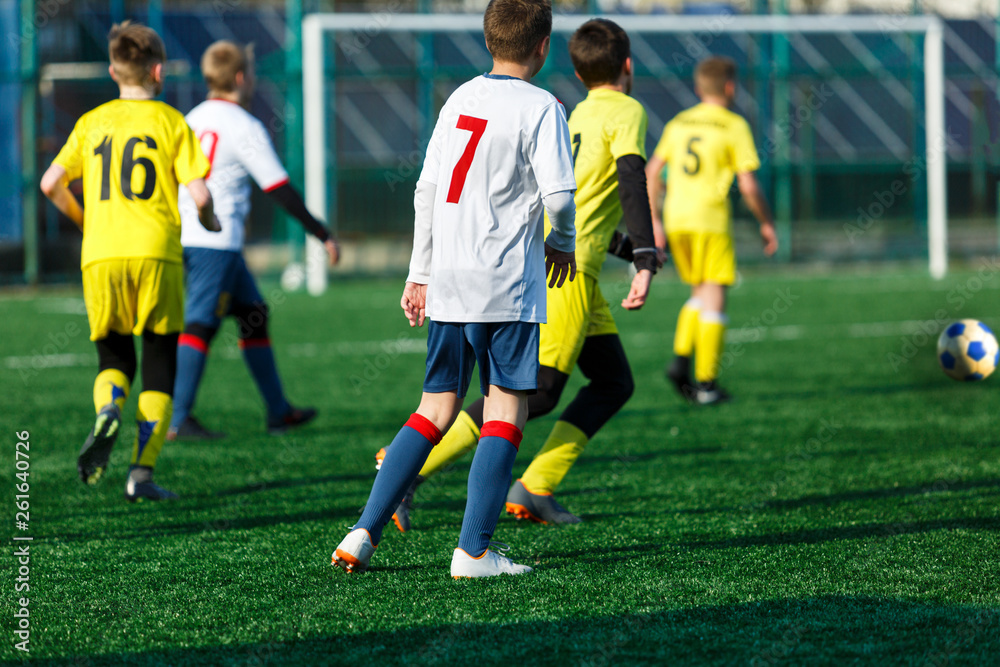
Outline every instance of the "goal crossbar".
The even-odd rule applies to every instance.
[[[614,21],[627,31],[640,33],[707,34],[855,33],[920,34],[924,35],[924,67],[927,203],[929,270],[933,278],[942,279],[947,271],[946,152],[944,52],[944,23],[936,16],[889,15],[799,16],[720,15],[706,16],[636,15],[614,15]],[[482,30],[482,16],[478,14],[414,14],[374,13],[319,13],[306,16],[302,21],[303,86],[306,183],[306,202],[314,214],[327,216],[326,169],[327,133],[324,101],[326,96],[324,32],[360,32],[371,35],[387,32],[427,33],[440,32],[473,32]],[[308,239],[306,255],[307,289],[317,295],[325,289],[327,276],[322,245],[314,239]],[[553,18],[553,33],[572,33],[592,15],[558,15]]]

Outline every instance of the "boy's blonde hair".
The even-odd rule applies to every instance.
[[[235,91],[237,87],[236,75],[241,72],[246,76],[246,72],[253,64],[253,45],[242,46],[234,42],[226,40],[220,40],[210,45],[203,55],[201,61],[201,71],[207,86],[210,91],[229,93]]]
[[[736,80],[737,68],[735,61],[727,57],[711,56],[698,63],[695,72],[695,83],[698,90],[701,94],[719,96],[725,95],[725,88],[727,83]]]
[[[535,49],[544,38],[550,36],[552,27],[552,8],[549,0],[491,0],[484,13],[484,33],[488,48],[495,61],[515,63],[523,63],[531,57]]]
[[[127,20],[113,26],[108,36],[109,44],[109,59],[119,83],[127,85],[144,85],[150,80],[152,67],[166,62],[166,53],[164,43],[160,37],[152,28]]]

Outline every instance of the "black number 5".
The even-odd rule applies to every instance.
[[[156,174],[154,162],[146,157],[134,158],[134,152],[136,144],[143,143],[150,149],[157,150],[157,144],[152,137],[133,137],[128,140],[125,147],[121,169],[121,188],[123,196],[130,201],[135,197],[146,201],[152,196],[156,185]],[[106,135],[94,151],[94,155],[99,156],[102,161],[102,178],[100,199],[104,201],[110,199],[110,178],[112,151],[112,139]],[[134,193],[132,189],[132,172],[138,166],[142,166],[145,176],[143,188],[140,192]]]
[[[572,157],[574,166],[575,166],[578,154],[580,149],[581,143],[581,133],[575,133],[572,138],[573,149],[573,153]]]
[[[684,172],[689,175],[696,175],[700,170],[701,163],[699,154],[694,149],[694,143],[701,141],[701,137],[695,136],[690,139],[687,145],[687,153],[694,158],[694,163],[692,168],[690,165],[690,161],[684,165]]]

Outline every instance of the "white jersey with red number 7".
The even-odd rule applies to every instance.
[[[565,111],[561,103],[549,93],[518,78],[486,74],[458,87],[443,107],[428,146],[420,180],[437,186],[433,207],[431,268],[426,310],[429,317],[438,322],[545,322],[545,280],[542,196],[576,189],[571,146]]]

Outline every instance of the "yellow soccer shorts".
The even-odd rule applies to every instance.
[[[182,264],[147,258],[128,258],[98,261],[83,268],[83,292],[91,331],[90,340],[95,341],[105,338],[112,332],[124,335],[140,335],[146,330],[162,335],[182,332],[184,325],[184,277]]]
[[[601,293],[598,282],[594,277],[579,272],[574,280],[565,282],[561,288],[547,288],[547,323],[540,326],[540,346],[539,357],[540,365],[554,368],[568,375],[575,366],[586,338],[592,336],[618,333],[609,305]]]
[[[667,233],[671,257],[681,280],[689,285],[697,285],[705,283],[724,285],[731,285],[735,282],[736,264],[733,240],[731,235],[721,233],[680,231]]]

